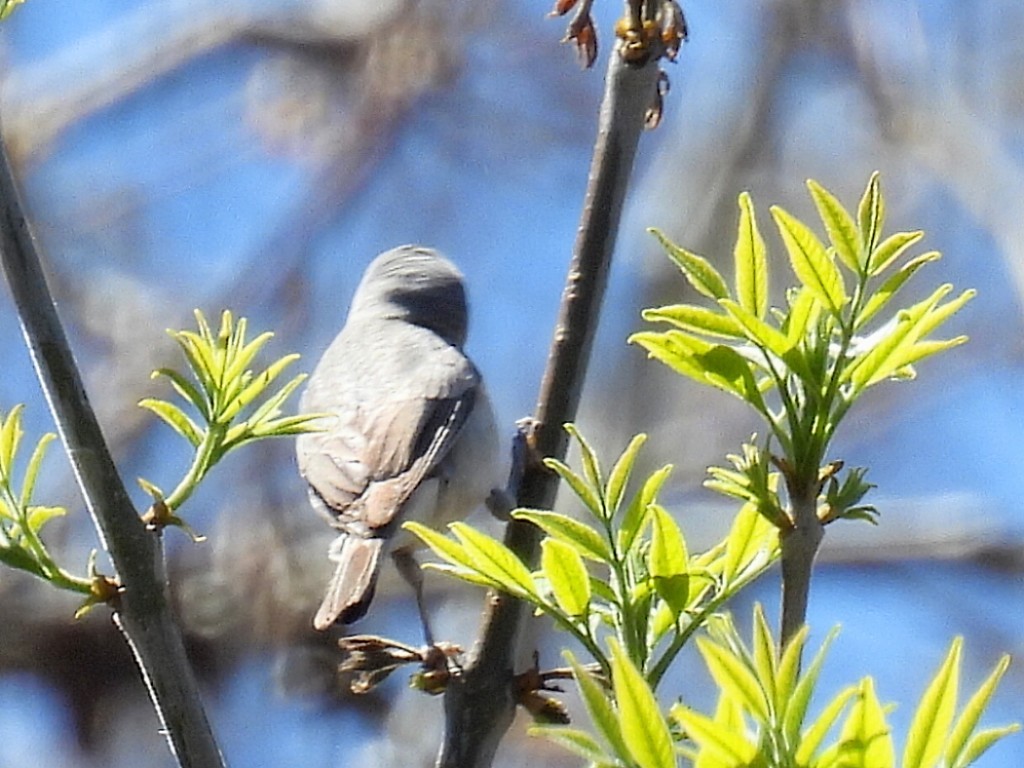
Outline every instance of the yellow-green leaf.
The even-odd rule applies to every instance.
[[[884,271],[911,246],[920,241],[925,234],[921,231],[914,231],[910,232],[898,232],[891,235],[878,245],[871,257],[871,273],[874,277]]]
[[[851,700],[860,694],[860,686],[849,686],[838,694],[825,708],[819,716],[803,734],[798,746],[795,757],[797,765],[809,765],[825,737]]]
[[[597,731],[611,747],[623,762],[630,761],[631,754],[623,736],[620,720],[612,705],[605,688],[578,662],[570,651],[566,650],[562,653],[570,666],[584,705]]]
[[[779,672],[779,667],[775,642],[762,607],[759,602],[754,609],[753,646],[753,656],[757,677],[760,683],[773,707],[778,707],[779,697],[777,693],[780,683],[777,679]]]
[[[778,206],[773,206],[771,211],[788,252],[793,271],[803,284],[813,291],[822,304],[837,318],[847,300],[842,274],[828,253],[825,247],[809,227]]]
[[[512,585],[528,595],[536,597],[536,589],[531,572],[515,554],[500,541],[461,522],[450,523],[449,528],[463,546],[475,569],[499,582]]]
[[[578,616],[584,614],[587,610],[591,596],[589,575],[581,557],[575,548],[556,539],[546,538],[541,542],[541,568],[551,587],[556,601],[561,609],[570,616]]]
[[[956,637],[953,642],[942,664],[926,690],[915,712],[908,734],[903,757],[903,768],[932,768],[939,762],[955,713],[963,637]]]
[[[540,510],[518,509],[513,511],[512,517],[529,521],[541,528],[547,534],[575,548],[582,556],[595,561],[606,563],[610,561],[611,557],[606,540],[591,526],[562,514],[550,511]]]
[[[603,517],[601,501],[594,489],[583,476],[577,473],[565,463],[554,458],[550,457],[544,459],[545,466],[555,472],[565,482],[584,505],[586,509],[599,519]]]
[[[649,518],[648,513],[649,506],[655,501],[658,493],[671,473],[673,465],[665,465],[651,474],[644,483],[641,489],[635,493],[621,521],[617,538],[620,549],[624,552],[630,551],[637,536],[641,531]]]
[[[895,761],[892,739],[889,726],[886,722],[884,710],[875,693],[872,678],[865,678],[860,685],[860,696],[856,699],[843,727],[840,738],[841,764],[850,768],[893,768]]]
[[[838,628],[834,628],[826,637],[804,674],[797,679],[808,632],[806,624],[787,644],[779,664],[776,705],[779,709],[783,723],[784,734],[791,742],[795,741],[803,726],[809,704],[828,650],[838,633]]]
[[[966,704],[951,733],[946,751],[946,763],[951,766],[967,765],[959,760],[965,752],[968,740],[974,732],[984,711],[1007,669],[1010,662],[1010,655],[1003,655],[992,672]]]
[[[664,508],[657,504],[652,504],[649,509],[652,522],[652,537],[648,560],[650,574],[657,592],[677,617],[688,606],[689,592],[689,581],[688,572],[689,558],[683,534],[676,522]]]
[[[727,649],[703,637],[698,637],[696,643],[711,675],[721,690],[739,702],[756,717],[761,724],[769,723],[770,706],[767,694],[754,673],[742,660]]]
[[[614,515],[618,510],[640,449],[646,441],[647,436],[641,433],[634,436],[613,467],[609,475],[605,490],[605,496],[609,514]]]
[[[924,265],[941,259],[941,254],[937,251],[931,251],[920,255],[911,260],[885,280],[880,286],[871,293],[857,317],[855,323],[855,328],[860,329],[867,323],[883,308],[890,302],[893,297],[912,276]]]
[[[963,768],[974,763],[994,744],[1006,736],[1020,731],[1021,727],[1018,723],[1011,725],[983,730],[978,732],[970,741],[965,749],[960,761],[956,764],[955,768]]]
[[[659,230],[654,227],[647,230],[656,237],[670,258],[683,273],[686,278],[694,288],[703,295],[714,300],[729,297],[728,289],[725,281],[717,270],[704,258],[685,249],[673,243]]]
[[[610,638],[612,682],[620,720],[622,737],[634,762],[641,768],[675,768],[676,763],[671,735],[651,688],[642,675],[620,646],[615,637]]]
[[[668,322],[684,330],[710,336],[739,339],[745,338],[745,334],[735,320],[728,315],[703,307],[687,304],[678,304],[642,310],[642,317],[649,322]]]
[[[880,185],[880,175],[877,171],[872,174],[858,207],[858,221],[860,229],[863,247],[862,253],[870,259],[880,239],[885,217],[885,204]],[[865,264],[866,270],[870,275],[873,265],[869,263]]]
[[[781,358],[788,352],[792,344],[786,335],[769,323],[754,315],[735,302],[729,299],[722,299],[719,303],[737,323],[748,339],[760,348],[766,349]]]
[[[184,413],[181,409],[169,402],[153,398],[146,398],[138,402],[139,406],[152,412],[173,429],[188,440],[193,447],[197,446],[202,442],[203,436],[202,432],[198,425]]]
[[[767,312],[769,283],[766,247],[757,225],[756,216],[750,196],[746,191],[739,196],[740,217],[734,255],[737,303],[745,310],[759,319],[763,319]]]
[[[672,711],[674,717],[688,737],[699,745],[702,758],[705,752],[719,761],[715,764],[727,768],[745,768],[753,764],[758,751],[756,746],[749,741],[744,734],[730,723],[720,723],[700,713],[682,706],[676,706]]]
[[[861,241],[857,231],[857,226],[851,215],[839,201],[827,190],[814,180],[808,180],[807,185],[833,247],[841,261],[852,271],[858,274],[862,272]]]

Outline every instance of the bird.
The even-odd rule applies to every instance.
[[[495,485],[497,446],[495,417],[479,371],[463,350],[468,330],[468,309],[463,277],[457,267],[434,249],[406,244],[380,254],[367,267],[353,297],[345,323],[316,366],[300,400],[300,412],[322,414],[320,430],[299,435],[296,444],[298,471],[306,483],[311,506],[339,532],[327,552],[335,567],[312,625],[319,630],[356,621],[368,611],[386,553],[413,589],[427,645],[435,644],[422,592],[422,573],[415,555],[422,542],[400,526],[412,519],[437,529],[465,517],[484,501]]]

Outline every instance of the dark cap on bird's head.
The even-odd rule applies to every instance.
[[[461,272],[449,261],[432,249],[413,245],[403,245],[381,254],[368,266],[353,298],[349,318],[363,317],[398,319],[432,330],[451,344],[462,346],[466,340],[468,321],[467,300]]]

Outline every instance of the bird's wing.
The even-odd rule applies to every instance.
[[[364,390],[359,397],[337,393],[338,402],[334,409],[313,401],[304,407],[335,413],[325,432],[310,434],[299,452],[300,469],[315,495],[335,518],[335,524],[351,533],[367,536],[388,526],[417,486],[434,471],[449,452],[473,406],[479,376],[468,360],[452,347],[446,365],[438,365],[437,359],[423,370],[408,371],[409,380],[416,381],[419,395],[409,395],[407,385],[396,388],[405,395],[396,398],[387,386]]]

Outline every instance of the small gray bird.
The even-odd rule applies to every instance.
[[[322,631],[337,621],[349,623],[364,615],[372,598],[385,551],[390,554],[403,577],[414,589],[428,645],[434,643],[422,597],[422,574],[413,554],[421,542],[400,528],[402,522],[413,519],[436,528],[465,516],[484,501],[495,484],[497,441],[494,417],[478,371],[462,350],[467,335],[468,315],[462,276],[455,266],[432,249],[407,244],[381,254],[368,266],[354,296],[345,325],[320,360],[301,399],[301,411],[331,414],[321,422],[325,431],[300,435],[297,441],[298,464],[312,504],[339,532],[327,555],[337,565],[313,624]]]

